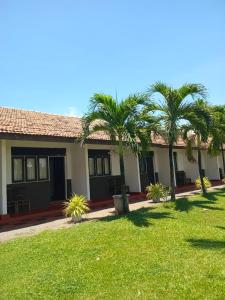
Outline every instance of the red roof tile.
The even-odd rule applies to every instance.
[[[0,107],[0,133],[17,134],[25,135],[44,136],[58,137],[71,138],[77,138],[80,134],[82,130],[81,118],[75,117],[52,114],[33,111],[2,107]],[[97,134],[95,134],[90,138],[95,139],[109,139],[106,134],[100,132]]]
[[[82,127],[81,118],[77,117],[59,115],[47,113],[26,110],[11,108],[4,107],[0,107],[0,133],[7,134],[15,134],[22,135],[39,136],[54,137],[73,138],[78,138],[82,131]],[[89,139],[96,140],[102,140],[109,141],[110,139],[108,135],[103,132],[99,132],[91,135]],[[154,135],[153,140],[153,144],[158,145],[166,146],[166,142],[162,137]],[[177,143],[177,146],[185,146],[184,141],[180,138]]]

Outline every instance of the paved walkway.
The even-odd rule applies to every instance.
[[[13,230],[0,233],[0,242],[5,242],[19,237],[32,236],[40,233],[47,230],[53,230],[65,228],[69,228],[73,226],[79,226],[79,224],[72,223],[70,218],[62,218],[57,220],[37,225],[27,227]],[[90,221],[94,219],[98,219],[114,215],[114,208],[107,208],[109,209],[104,209],[89,213],[85,215],[84,221]],[[158,205],[157,203],[153,203],[149,200],[142,201],[130,204],[130,210],[133,211],[145,207],[152,207]],[[178,194],[175,197],[179,198],[192,195],[197,194],[201,191],[200,190],[196,190],[194,191]],[[221,186],[216,186],[209,189],[211,191],[216,189],[220,189],[225,187],[225,185],[219,185]]]

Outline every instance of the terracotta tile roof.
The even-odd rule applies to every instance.
[[[26,110],[11,108],[4,107],[0,107],[0,134],[12,134],[23,135],[38,136],[70,138],[77,138],[81,133],[82,129],[81,118],[77,117],[66,116],[47,113]],[[94,140],[98,140],[109,141],[110,137],[103,132],[99,132],[90,136],[90,139]],[[153,144],[158,145],[165,146],[167,145],[165,141],[162,137],[158,136],[154,136],[152,140],[153,140]],[[176,145],[182,147],[186,146],[184,142],[180,137]]]
[[[161,136],[157,135],[157,136],[155,135],[153,136],[152,137],[152,142],[153,144],[166,146],[167,144],[166,142]],[[186,145],[184,141],[182,140],[184,139],[178,138],[176,145],[177,146],[184,147]]]
[[[56,137],[73,138],[77,138],[80,134],[82,130],[81,118],[75,117],[52,114],[33,111],[12,108],[0,107],[0,133],[11,134],[16,134],[36,136],[47,136]],[[93,135],[91,139],[109,140],[109,137],[104,133],[100,132]]]

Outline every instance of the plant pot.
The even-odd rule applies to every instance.
[[[151,199],[153,200],[152,201],[155,203],[161,202],[160,201],[160,197],[155,197]]]
[[[82,218],[82,216],[74,216],[73,214],[72,219],[73,223],[77,223],[81,222]]]
[[[122,195],[114,195],[113,197],[115,210],[117,215],[121,215],[125,214],[129,212],[129,194],[126,194],[125,199],[122,198]]]

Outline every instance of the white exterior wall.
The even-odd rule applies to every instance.
[[[156,164],[158,168],[158,170],[159,182],[165,185],[169,185],[170,183],[170,176],[169,161],[168,152],[168,148],[159,148],[155,147],[150,150],[154,151],[155,157],[156,160],[157,158],[157,162]]]
[[[125,181],[127,186],[128,184],[131,193],[132,192],[141,192],[140,171],[139,173],[139,163],[137,155],[134,155],[136,154],[130,152],[126,152],[124,155],[125,176]]]
[[[106,149],[110,150],[111,162],[111,172],[113,176],[120,175],[120,171],[119,156],[116,150],[116,147],[111,145],[95,145],[89,144],[82,147],[78,144],[55,142],[25,141],[26,140],[8,140],[4,141],[0,141],[0,161],[1,165],[0,180],[1,187],[0,194],[0,214],[7,214],[7,184],[12,184],[11,163],[11,147],[22,147],[55,148],[66,148],[65,165],[65,179],[71,179],[72,185],[72,192],[85,195],[90,200],[89,174],[88,165],[88,149]],[[131,192],[141,192],[138,159],[133,153],[125,153],[125,168],[126,184],[129,185]],[[3,158],[4,162],[1,162]]]
[[[81,146],[77,144],[73,144],[71,148],[71,163],[72,183],[72,189],[73,193],[81,194],[86,196],[88,200],[90,198],[89,182],[88,163],[87,148],[85,147],[81,147]]]
[[[223,165],[222,152],[217,156],[218,164],[219,168],[222,168],[223,170]]]
[[[153,159],[154,166],[154,170],[156,174],[156,172],[159,173],[159,162],[158,164],[159,158],[159,151],[158,153],[157,148],[153,148],[151,149],[154,153],[154,161]]]
[[[197,152],[195,149],[193,152],[194,157],[196,158],[196,162],[189,162],[186,156],[185,149],[174,149],[173,153],[174,152],[177,152],[177,163],[178,171],[184,171],[186,175],[186,178],[190,178],[192,182],[196,182],[195,181],[199,175],[198,172],[197,156]],[[169,185],[170,183],[170,173],[168,152],[168,148],[160,148],[154,147],[153,151],[154,151],[155,155],[155,159],[157,163],[155,165],[159,168],[157,169],[156,167],[156,171],[158,171],[159,176],[159,180],[162,184]],[[203,169],[205,165],[205,161],[203,157]]]
[[[211,180],[218,180],[220,179],[219,170],[218,160],[217,156],[212,156],[208,155],[206,150],[205,150],[203,151],[202,151],[205,162],[205,175]]]
[[[186,174],[186,178],[190,178],[191,180],[191,182],[195,182],[196,180],[199,176],[198,166],[197,159],[197,151],[195,150],[193,150],[193,155],[196,161],[194,162],[190,162],[187,158],[185,153],[185,149],[180,151],[184,151],[184,157],[183,155],[184,161],[184,170]]]
[[[111,173],[113,176],[120,175],[120,171],[119,156],[116,147],[112,145],[99,145],[89,144],[82,147],[78,144],[34,141],[14,140],[0,140],[0,183],[1,187],[0,192],[0,214],[7,214],[7,194],[6,185],[12,183],[11,164],[11,147],[25,147],[66,148],[65,166],[65,179],[71,179],[72,183],[72,192],[85,195],[90,200],[89,174],[88,167],[88,149],[110,150],[111,162]],[[138,157],[132,153],[127,151],[124,153],[125,175],[126,184],[129,186],[131,192],[140,192],[141,188]],[[152,147],[151,151],[154,151],[154,171],[158,172],[159,180],[162,184],[169,185],[170,183],[170,176],[168,152],[168,148]],[[178,170],[184,170],[187,178],[191,178],[191,181],[194,182],[198,176],[197,152],[195,149],[193,153],[196,159],[196,163],[192,163],[188,161],[185,153],[185,149],[174,149],[177,153]],[[206,174],[211,180],[215,179],[219,179],[219,168],[223,168],[222,156],[210,157],[205,150],[202,150],[202,168],[205,169]]]
[[[186,157],[185,156],[185,151],[182,149],[174,149],[173,153],[174,152],[177,152],[177,163],[178,171],[183,171],[185,169],[185,165],[184,165]]]
[[[0,214],[7,214],[7,185],[12,183],[11,160],[11,147],[28,147],[49,148],[66,148],[65,165],[65,191],[66,189],[66,179],[72,179],[71,158],[71,148],[73,145],[69,143],[44,142],[36,141],[14,140],[1,140],[0,143],[1,147],[0,148],[0,163],[1,167],[0,171],[0,181],[1,185],[0,196]],[[73,185],[71,190],[74,190]]]
[[[0,167],[1,165],[0,172],[0,215],[6,215],[7,213],[7,172],[7,162],[6,158],[7,152],[7,144],[5,140],[1,140],[0,143]]]

